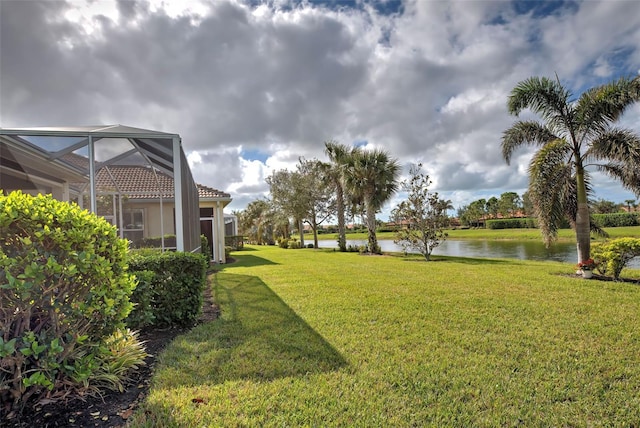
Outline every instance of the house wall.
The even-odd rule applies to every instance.
[[[128,201],[124,206],[125,209],[144,209],[144,236],[145,238],[161,236],[163,231],[161,225],[164,224],[164,234],[175,234],[174,219],[174,202],[163,202],[162,211],[162,216],[159,202],[134,202]]]

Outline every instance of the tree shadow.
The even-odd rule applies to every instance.
[[[502,265],[515,264],[522,261],[513,259],[497,259],[465,257],[450,256],[432,255],[429,261],[426,261],[425,258],[419,255],[406,255],[398,254],[393,256],[401,258],[406,262],[438,263],[458,263],[474,265],[497,265],[504,264]]]
[[[242,266],[247,267],[251,267],[265,265],[275,265],[279,264],[270,260],[264,259],[264,258],[252,255],[242,254],[242,256],[234,259],[233,266],[235,267]],[[224,271],[225,265],[218,265],[218,271]]]
[[[214,300],[221,307],[222,315],[220,319],[194,328],[190,333],[172,342],[163,361],[168,366],[157,375],[162,379],[164,371],[174,374],[173,378],[162,380],[172,387],[219,384],[234,380],[257,380],[262,381],[285,377],[300,376],[336,370],[348,364],[340,353],[291,309],[285,302],[257,277],[219,272],[213,279]]]

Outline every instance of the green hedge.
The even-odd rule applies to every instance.
[[[206,257],[204,258],[208,261],[212,261],[211,247],[207,237],[203,234],[200,235],[201,243],[201,253]]]
[[[203,254],[197,254],[178,252],[166,252],[145,256],[133,255],[129,263],[130,271],[138,278],[140,291],[132,296],[132,302],[137,305],[129,322],[132,327],[142,327],[141,322],[148,322],[150,319],[153,326],[191,326],[196,322],[201,312],[203,300],[203,292],[206,285],[206,270],[209,264]],[[149,275],[149,270],[154,275]]]
[[[486,225],[488,229],[500,229],[523,228],[537,228],[537,220],[534,218],[509,218],[505,219],[492,219],[486,221]]]
[[[235,251],[242,250],[244,245],[244,236],[240,235],[235,235],[231,236],[225,236],[225,247],[231,247],[233,251]]]
[[[637,213],[612,213],[608,214],[592,214],[592,220],[594,224],[602,228],[607,227],[615,227],[636,226],[640,225]]]
[[[16,191],[5,196],[0,193],[0,403],[0,421],[2,411],[12,407],[21,407],[28,400],[46,396],[62,396],[71,390],[91,387],[110,361],[109,338],[115,334],[128,335],[124,330],[124,320],[132,309],[129,298],[135,286],[135,280],[127,271],[127,241],[118,237],[115,228],[104,219],[81,209],[76,205],[55,200],[50,195],[33,197]],[[117,376],[112,383],[119,383]]]
[[[149,237],[143,238],[139,241],[137,243],[133,243],[133,245],[142,248],[162,248],[162,237],[156,236],[158,237]],[[164,235],[164,248],[176,248],[176,235],[170,234]]]

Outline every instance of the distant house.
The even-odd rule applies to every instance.
[[[225,223],[223,209],[231,200],[231,195],[206,186],[198,185],[194,182],[178,135],[118,125],[92,127],[0,129],[0,190],[6,193],[17,190],[33,194],[50,194],[56,199],[74,202],[104,217],[117,227],[121,236],[137,244],[148,238],[158,237],[161,248],[193,252],[200,251],[200,233],[208,234],[214,260],[224,263],[224,237]],[[168,234],[176,237],[165,238]]]

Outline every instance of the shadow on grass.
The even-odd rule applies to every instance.
[[[251,267],[263,265],[275,265],[279,264],[269,260],[265,259],[261,257],[248,254],[240,254],[236,253],[234,256],[235,261],[233,265],[235,267],[240,266],[247,267]],[[221,265],[219,270],[224,270],[225,265]]]
[[[167,383],[172,387],[222,383],[234,380],[256,380],[261,381],[292,376],[301,376],[335,370],[348,364],[340,354],[301,318],[264,283],[257,277],[219,272],[213,279],[214,300],[221,307],[222,315],[220,319],[197,327],[181,340],[176,340],[167,350],[164,360],[169,374],[163,375],[164,368],[158,374],[161,383]]]
[[[507,259],[490,259],[480,258],[464,257],[448,256],[432,255],[429,261],[426,261],[424,257],[420,255],[409,254],[408,256],[401,253],[388,253],[388,255],[402,259],[407,262],[415,262],[432,263],[451,262],[476,265],[490,265],[505,264],[505,265],[517,263],[519,262],[519,260]]]

